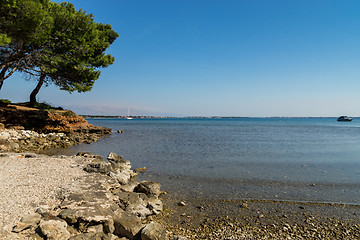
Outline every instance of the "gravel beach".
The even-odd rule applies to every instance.
[[[1,237],[1,229],[9,231],[22,216],[33,213],[38,207],[51,208],[58,205],[60,201],[58,197],[61,191],[66,191],[66,187],[73,183],[80,177],[86,174],[79,165],[81,165],[81,158],[75,157],[51,157],[44,155],[37,155],[30,153],[0,153],[0,239]]]
[[[162,198],[166,208],[162,215],[158,217],[160,222],[167,227],[169,238],[179,235],[191,239],[360,239],[360,206],[329,204],[294,202],[266,201],[260,200],[216,200],[193,198],[184,198],[173,193],[169,193]]]

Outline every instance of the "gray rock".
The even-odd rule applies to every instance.
[[[143,219],[150,215],[154,214],[153,213],[149,207],[148,198],[144,193],[124,192],[119,191],[114,193],[118,198],[118,203],[121,208],[126,211],[134,214],[138,217]]]
[[[160,213],[162,210],[163,212],[163,204],[161,200],[157,198],[150,198],[147,205],[147,208],[152,211],[152,213],[156,215]]]
[[[149,196],[154,196],[158,197],[160,194],[161,193],[160,188],[161,187],[160,183],[147,181],[144,181],[140,183],[135,187],[134,192],[137,192],[144,193]]]
[[[46,235],[46,239],[51,240],[67,240],[70,238],[70,234],[67,230],[67,225],[65,221],[54,220],[50,220],[48,221],[41,221],[39,227],[41,232],[45,237]]]
[[[115,229],[114,224],[114,222],[112,218],[109,218],[109,219],[105,221],[103,226],[104,232],[104,233],[111,234],[113,233]]]
[[[165,234],[166,236],[165,230],[160,224],[153,222],[151,222],[144,227],[141,232],[141,240],[165,240]]]
[[[102,224],[99,224],[97,225],[90,226],[87,228],[87,232],[92,233],[103,233],[104,229],[104,228]]]
[[[38,156],[34,153],[25,153],[24,156],[26,158],[34,158]]]
[[[143,227],[143,224],[142,224],[140,219],[133,214],[127,212],[123,212],[118,216],[114,218],[114,225],[115,229],[114,234],[118,236],[125,237],[126,237],[132,240],[139,232]]]
[[[32,227],[36,226],[40,221],[41,219],[41,215],[37,213],[35,213],[23,217],[20,221],[20,222],[16,224],[12,231],[17,233],[29,228]]]
[[[112,152],[110,152],[107,157],[108,160],[111,161],[118,163],[130,163],[129,161],[125,160],[123,156],[117,154]]]
[[[64,219],[67,223],[71,225],[77,223],[76,210],[66,209],[62,211],[61,211],[58,216],[59,217],[62,219]]]
[[[68,240],[110,240],[111,238],[105,234],[103,233],[82,233],[84,234],[79,234],[72,237]]]
[[[108,174],[109,173],[111,168],[109,164],[105,162],[96,162],[92,163],[89,163],[84,169],[85,171],[90,172],[95,172],[104,174]]]
[[[79,152],[78,151],[77,156],[81,156],[92,159],[93,160],[97,162],[103,162],[104,159],[103,158],[101,155],[90,153],[92,152]]]
[[[130,170],[126,170],[120,171],[122,170],[118,169],[114,172],[109,172],[109,176],[117,180],[120,184],[124,185],[128,184],[133,176],[132,171]]]
[[[173,236],[173,237],[168,240],[188,240],[188,238],[181,236]]]
[[[10,148],[14,149],[18,149],[20,147],[18,143],[14,142],[10,142],[9,145]]]
[[[0,141],[6,141],[10,136],[10,134],[6,132],[1,132],[0,137]]]

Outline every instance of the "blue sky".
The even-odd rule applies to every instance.
[[[341,115],[360,116],[360,1],[352,0],[271,0],[235,0],[108,0],[104,1],[92,0],[73,0],[75,6],[95,15],[96,21],[111,24],[120,36],[108,51],[117,59],[113,65],[103,70],[100,78],[96,82],[91,92],[70,94],[52,86],[41,89],[37,100],[72,109],[79,114],[95,114],[126,115],[129,107],[132,115],[191,116],[257,116],[261,117],[280,116],[336,116]],[[36,82],[26,82],[21,74],[6,80],[0,94],[0,98],[7,98],[15,102],[26,101]]]

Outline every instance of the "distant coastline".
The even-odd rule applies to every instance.
[[[326,117],[288,117],[284,116],[284,117],[277,116],[267,117],[249,117],[229,116],[189,116],[183,117],[169,116],[163,117],[165,116],[128,116],[108,115],[79,115],[85,118],[92,119],[107,119],[105,118],[114,119],[126,119],[130,117],[134,119],[247,119],[251,118],[270,119],[320,119],[339,118],[334,116]],[[355,119],[359,117],[353,117]]]

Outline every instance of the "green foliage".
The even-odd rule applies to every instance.
[[[32,107],[42,110],[63,110],[63,108],[61,107],[55,107],[45,102],[39,103],[38,102],[36,103],[31,105],[31,107]]]
[[[47,37],[51,28],[52,23],[52,19],[48,11],[50,0],[1,0],[0,9],[0,25],[1,33],[5,34],[9,37],[15,42],[21,42],[25,44],[41,44]]]
[[[11,43],[11,38],[9,37],[5,34],[0,34],[0,46],[3,46],[8,44]]]
[[[62,116],[70,117],[72,117],[76,116],[76,114],[70,110],[68,110],[64,112],[63,111]]]
[[[70,3],[57,3],[47,0],[1,0],[0,9],[0,83],[15,71],[23,71],[38,79],[41,74],[46,75],[45,84],[55,84],[62,90],[70,92],[76,91],[81,92],[90,91],[94,83],[100,76],[100,68],[106,67],[114,63],[114,56],[104,53],[119,35],[107,24],[95,23],[93,15],[89,14],[82,10],[78,10]]]
[[[63,3],[59,4],[53,4],[51,8],[54,23],[51,35],[52,40],[43,51],[47,53],[41,58],[40,67],[47,76],[47,81],[59,86],[61,90],[71,92],[75,91],[82,92],[90,91],[95,81],[99,78],[100,74],[99,68],[106,67],[114,62],[114,58],[110,55],[104,53],[106,50],[117,37],[117,33],[113,31],[110,25],[106,25],[95,22],[92,14],[87,14],[81,10],[77,11],[71,3]]]
[[[38,58],[43,45],[49,37],[53,23],[53,19],[48,11],[50,3],[50,0],[1,0],[0,9],[0,83],[12,75],[15,71],[29,72],[27,70],[36,68],[34,61]]]
[[[11,101],[7,99],[0,99],[0,103],[9,104],[11,103]]]

